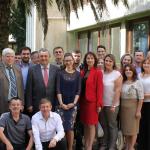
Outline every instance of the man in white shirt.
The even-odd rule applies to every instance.
[[[64,131],[61,118],[57,113],[51,111],[52,107],[52,105],[50,101],[48,99],[44,98],[40,101],[40,104],[39,109],[41,110],[34,115],[33,114],[32,121],[32,126],[34,139],[35,145],[36,150],[66,150],[66,144],[64,139],[63,139],[65,134]]]

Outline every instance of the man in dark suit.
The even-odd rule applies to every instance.
[[[56,85],[56,74],[59,69],[57,66],[50,64],[49,63],[50,54],[48,50],[43,48],[39,50],[39,58],[40,64],[33,66],[29,69],[27,80],[26,91],[26,99],[25,101],[26,107],[28,111],[29,112],[33,114],[39,111],[39,103],[41,99],[46,97],[49,99],[51,99],[53,107],[53,109],[55,104],[56,98],[55,99],[56,91],[55,87]]]
[[[15,52],[11,49],[9,48],[5,48],[2,52],[2,63],[0,63],[0,114],[4,113],[4,112],[8,111],[8,101],[13,97],[18,97],[22,100],[24,100],[23,80],[21,72],[14,64],[15,60]]]

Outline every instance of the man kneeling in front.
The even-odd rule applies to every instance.
[[[21,113],[23,109],[23,102],[19,98],[15,97],[9,101],[9,108],[10,112],[3,113],[0,118],[0,138],[5,145],[3,148],[2,146],[0,150],[30,150],[32,149],[33,141],[31,124],[30,119],[28,116]],[[26,144],[26,132],[28,133],[29,137],[29,139],[27,145]]]
[[[34,139],[35,145],[36,150],[66,150],[66,143],[64,139],[63,139],[65,134],[64,131],[61,118],[57,113],[51,111],[52,107],[51,101],[46,98],[44,98],[40,101],[40,105],[39,107],[40,111],[36,113],[36,114],[32,116],[32,127]]]

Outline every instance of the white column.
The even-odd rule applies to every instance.
[[[26,46],[30,47],[32,51],[35,51],[36,47],[36,8],[34,5],[31,9],[31,15],[28,15],[26,18]]]
[[[121,50],[121,56],[125,54],[126,50],[126,29],[125,24],[123,21],[121,25],[121,31],[120,29],[121,34],[121,38],[120,43],[121,41],[120,45],[121,44],[120,46]]]

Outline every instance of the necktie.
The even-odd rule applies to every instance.
[[[46,87],[47,87],[48,81],[48,75],[47,68],[44,68],[44,82]]]
[[[9,82],[10,86],[9,87],[10,89],[10,96],[12,97],[16,97],[17,95],[17,91],[16,80],[11,68],[8,68],[9,72],[10,82],[9,80],[10,84]]]

